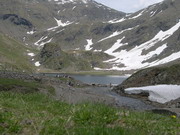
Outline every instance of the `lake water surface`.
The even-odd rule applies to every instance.
[[[75,79],[85,83],[92,84],[108,84],[112,83],[110,84],[115,85],[121,84],[126,78],[127,80],[127,76],[120,76],[110,75],[106,76],[102,75],[86,75],[70,74],[66,74],[67,75],[74,78]],[[48,73],[44,75],[51,76],[55,76],[59,75],[61,76],[65,75],[65,74],[49,73]]]
[[[92,75],[69,75],[72,77],[85,83],[92,84],[110,84],[110,83],[114,85],[117,85],[122,83],[127,77],[128,76],[108,76]]]

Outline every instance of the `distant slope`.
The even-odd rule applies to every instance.
[[[93,52],[89,51],[81,51],[77,50],[71,51],[66,52],[61,50],[60,46],[56,44],[49,43],[45,45],[41,51],[37,56],[40,61],[40,64],[43,65],[42,68],[44,67],[48,69],[48,68],[50,69],[64,71],[72,71],[70,72],[77,71],[89,71],[94,69],[92,68],[99,66],[97,67],[107,68],[107,64],[104,64],[102,61],[112,58],[112,57],[104,53]]]
[[[47,29],[58,26],[66,26],[73,23],[73,24],[81,22],[87,23],[95,21],[105,21],[116,18],[122,18],[125,14],[125,13],[114,10],[96,2],[92,0],[75,0],[71,1],[67,0],[66,1],[62,0],[26,0],[1,0],[0,3],[0,31],[6,34],[8,34],[14,37],[19,40],[23,41],[23,38],[26,37],[26,43],[32,44],[32,40],[28,40],[30,34],[31,37],[31,33],[26,33],[30,31],[43,32],[48,32]],[[38,36],[32,36],[32,38],[38,38]],[[24,22],[28,22],[29,23],[24,23]]]
[[[173,1],[169,0],[165,0],[165,1],[148,7],[135,13],[131,14],[121,17],[105,21],[89,21],[89,23],[84,23],[82,20],[77,23],[72,23],[66,26],[62,26],[62,24],[42,32],[34,34],[34,36],[39,38],[33,41],[36,46],[43,47],[44,44],[48,42],[54,42],[59,44],[63,50],[87,50],[103,52],[108,54],[114,56],[114,58],[103,62],[105,63],[113,65],[109,68],[105,68],[95,67],[95,69],[104,70],[137,70],[148,67],[155,66],[162,64],[166,64],[170,62],[177,61],[180,57],[180,48],[179,46],[180,42],[179,38],[180,32],[180,11],[178,7],[180,6],[180,1],[176,0]]]
[[[179,11],[180,4],[180,0],[165,0],[161,3],[155,4],[132,14],[124,14],[126,13],[116,11],[96,2],[92,0],[35,0],[31,1],[27,0],[22,1],[20,0],[13,0],[13,5],[11,0],[2,0],[0,3],[0,29],[1,33],[5,33],[29,46],[34,46],[40,49],[42,49],[44,45],[51,42],[57,44],[63,51],[70,52],[79,50],[82,51],[89,51],[98,53],[105,53],[114,57],[100,62],[108,66],[99,66],[93,68],[96,70],[111,70],[132,71],[159,65],[176,62],[180,59],[180,9]],[[40,62],[43,59],[39,59]]]
[[[31,56],[28,55],[28,53],[32,53],[37,51],[25,46],[13,39],[5,35],[1,34],[0,35],[0,70],[4,70],[21,71],[30,72],[35,71],[36,68],[35,68],[34,64],[30,62],[31,60]]]

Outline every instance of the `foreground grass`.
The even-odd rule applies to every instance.
[[[30,135],[28,134],[57,135],[93,135],[146,135],[150,134],[157,135],[162,135],[166,134],[171,135],[177,135],[180,131],[180,120],[177,118],[172,118],[168,116],[159,115],[146,112],[134,112],[122,110],[110,107],[100,104],[94,104],[86,103],[88,104],[71,105],[58,101],[56,101],[42,94],[38,93],[25,94],[8,92],[0,92],[0,134],[23,134]]]

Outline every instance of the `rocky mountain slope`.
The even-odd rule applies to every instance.
[[[49,44],[45,44],[42,50],[38,56],[36,58],[41,60],[41,64],[44,65],[45,68],[50,69],[56,70],[71,71],[87,71],[92,69],[93,67],[98,66],[104,68],[102,67],[107,67],[107,64],[105,64],[101,61],[103,61],[109,58],[113,58],[108,55],[104,53],[99,52],[83,51],[78,50],[70,51],[63,51],[57,44],[47,43]]]
[[[26,41],[22,39],[25,37],[28,38],[28,35],[32,35],[34,32],[38,33],[47,32],[45,33],[50,33],[50,31],[59,28],[55,26],[58,26],[63,27],[72,24],[79,23],[80,21],[86,23],[92,20],[95,21],[105,21],[116,18],[117,17],[121,17],[126,13],[122,13],[114,10],[95,2],[96,1],[88,0],[22,0],[1,0],[0,3],[0,24],[1,26],[0,31],[4,33],[9,34],[14,37],[22,41]],[[32,36],[33,39],[37,36]],[[32,43],[31,39],[30,42]]]
[[[51,42],[56,44],[65,52],[75,50],[79,54],[77,50],[91,52],[96,52],[103,55],[107,54],[115,58],[103,59],[103,63],[108,66],[91,65],[88,70],[96,69],[94,70],[137,70],[142,68],[149,67],[176,61],[177,62],[180,57],[180,49],[179,45],[180,41],[180,11],[178,7],[180,6],[180,1],[176,0],[165,0],[162,2],[151,6],[132,14],[124,14],[126,13],[116,11],[96,2],[92,0],[32,0],[34,1],[26,0],[22,1],[18,0],[2,0],[0,3],[0,31],[13,37],[23,42],[24,44],[42,49],[45,44]],[[55,69],[53,67],[49,67],[43,57],[39,57],[39,63],[43,66]],[[52,60],[52,57],[48,59],[45,59],[48,61]],[[52,53],[56,54],[56,50]],[[55,58],[53,58],[56,62]]]
[[[166,84],[173,85],[171,84],[178,85],[180,84],[180,74],[179,67],[180,69],[180,64],[173,64],[175,65],[160,67],[153,67],[141,70],[137,72],[131,76],[121,84],[114,89],[115,90],[120,91],[118,92],[122,91],[127,88],[132,87],[137,87],[148,86],[162,84]]]

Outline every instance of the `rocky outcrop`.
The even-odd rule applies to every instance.
[[[161,84],[180,84],[180,64],[176,64],[174,65],[162,67],[155,67],[141,70],[131,76],[121,84],[114,88],[113,90],[119,93],[124,91],[124,89],[131,87],[138,87],[154,85]]]
[[[64,84],[68,85],[70,82],[74,87],[79,86],[77,87],[81,86],[85,86],[86,84],[83,83],[74,79],[73,78],[66,75],[64,76],[59,76],[59,75],[55,77],[51,77],[46,75],[42,73],[43,74],[30,74],[19,72],[2,71],[0,71],[0,78],[13,79],[28,81],[31,81],[44,84],[57,85]]]
[[[162,67],[154,67],[152,68],[144,69],[136,73],[131,76],[121,84],[113,88],[113,90],[121,95],[128,96],[141,99],[148,103],[155,105],[153,106],[162,107],[179,108],[180,100],[178,99],[168,102],[164,104],[161,104],[154,102],[149,101],[147,97],[149,96],[149,93],[141,93],[137,95],[138,94],[132,94],[130,95],[125,93],[124,91],[126,88],[135,87],[149,86],[154,85],[163,84],[167,84],[180,85],[180,64],[176,64],[174,65]]]
[[[51,43],[47,43],[49,44],[45,44],[38,56],[41,64],[45,67],[51,69],[65,71],[71,71],[69,72],[76,71],[84,71],[93,70],[93,67],[98,67],[96,66],[102,67],[105,65],[102,61],[109,59],[107,58],[111,58],[110,56],[102,52],[97,52],[85,51],[75,50],[68,52],[61,50],[61,49],[60,45]]]
[[[33,26],[32,23],[26,19],[18,16],[19,15],[13,14],[5,14],[1,16],[0,15],[0,19],[4,20],[8,20],[14,24],[17,25],[21,25],[29,28],[30,30]]]

